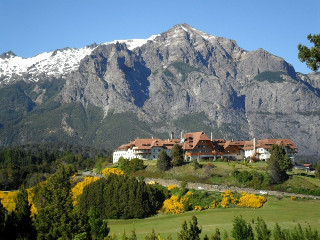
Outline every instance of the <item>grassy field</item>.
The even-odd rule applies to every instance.
[[[201,212],[193,211],[176,215],[169,215],[161,214],[145,219],[123,220],[109,220],[108,224],[111,230],[110,233],[114,233],[121,237],[121,235],[125,229],[127,235],[130,235],[132,229],[135,229],[138,239],[144,239],[144,236],[151,233],[153,229],[162,236],[167,236],[171,234],[173,239],[177,239],[177,231],[178,233],[184,220],[190,221],[193,215],[197,216],[199,225],[202,226],[202,236],[206,234],[210,235],[214,233],[217,226],[221,232],[226,231],[230,234],[232,227],[233,218],[236,216],[242,215],[244,219],[251,222],[252,219],[257,219],[257,217],[262,217],[267,224],[269,229],[273,229],[276,223],[285,228],[293,229],[296,224],[299,223],[304,227],[310,224],[311,227],[320,231],[320,200],[304,200],[298,199],[294,200],[287,198],[278,199],[274,197],[269,197],[267,202],[261,209],[235,208],[229,208],[225,209],[219,208],[206,210]]]

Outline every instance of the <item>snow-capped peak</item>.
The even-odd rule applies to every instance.
[[[194,34],[194,33],[201,36],[203,38],[207,40],[211,39],[215,39],[216,37],[214,36],[199,30],[192,27],[187,24],[180,24],[176,26],[179,27],[185,31],[186,32],[191,33],[189,34]]]
[[[146,39],[139,39],[121,40],[116,40],[109,42],[103,43],[106,45],[119,43],[124,43],[126,44],[128,49],[131,50],[136,49],[134,48],[140,47],[145,44],[149,41],[150,41],[154,40],[157,36],[161,36],[159,35],[152,35],[152,36]]]
[[[71,48],[61,49],[54,51],[48,52],[44,52],[33,57],[27,58],[23,58],[10,53],[10,55],[6,54],[4,58],[0,58],[0,78],[3,78],[3,82],[9,82],[11,77],[15,74],[21,76],[27,73],[33,75],[44,73],[49,76],[61,76],[66,74],[74,70],[78,67],[80,62],[85,56],[90,54],[95,47],[85,47],[79,49],[75,48]],[[36,81],[39,79],[33,78],[28,79],[32,81]]]
[[[37,55],[33,57],[28,58],[24,58],[17,56],[11,51],[3,54],[0,57],[0,83],[9,83],[13,75],[23,76],[24,74],[28,74],[28,81],[38,81],[37,75],[44,73],[48,76],[63,76],[75,70],[79,67],[80,61],[86,56],[91,54],[91,52],[98,46],[94,44],[83,48],[66,48],[48,52],[44,52]],[[109,42],[103,44],[125,43],[127,45],[128,49],[132,50],[143,45],[149,41],[155,39],[158,35],[154,35],[147,39],[116,40]]]

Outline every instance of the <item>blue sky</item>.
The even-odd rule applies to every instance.
[[[320,34],[320,0],[314,0],[223,0],[133,0],[13,0],[0,0],[0,53],[11,50],[18,55],[24,57],[31,57],[44,51],[48,51],[66,47],[82,47],[95,42],[102,43],[118,39],[147,38],[154,34],[158,34],[167,30],[177,23],[187,23],[193,27],[213,35],[235,40],[239,46],[249,51],[261,48],[283,58],[294,66],[297,71],[304,73],[312,72],[306,66],[297,59],[297,44],[301,43],[310,46],[306,37],[309,33],[314,34]]]

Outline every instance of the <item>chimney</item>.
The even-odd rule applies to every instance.
[[[181,131],[181,135],[180,138],[182,141],[183,137],[183,131]]]
[[[174,132],[171,132],[170,135],[170,140],[172,140],[174,136]]]
[[[212,142],[213,140],[213,132],[211,132],[211,138],[210,138]]]
[[[256,150],[256,140],[257,139],[253,138],[253,154]]]

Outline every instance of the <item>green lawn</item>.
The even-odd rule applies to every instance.
[[[199,225],[202,226],[202,233],[210,235],[216,231],[214,230],[218,227],[222,233],[225,230],[230,233],[234,216],[242,215],[244,219],[251,222],[252,218],[262,217],[268,225],[269,229],[273,229],[276,222],[280,224],[281,227],[293,229],[296,223],[300,223],[303,227],[309,225],[315,229],[320,230],[320,200],[292,200],[289,198],[278,199],[274,197],[269,197],[267,202],[261,209],[235,208],[229,208],[225,209],[219,208],[206,210],[201,212],[193,211],[177,215],[169,215],[161,214],[145,219],[123,220],[109,220],[108,224],[111,230],[110,233],[115,233],[120,237],[125,228],[127,235],[130,235],[132,229],[135,229],[138,239],[144,239],[144,236],[151,233],[153,229],[162,236],[168,236],[170,233],[174,240],[177,238],[177,231],[178,233],[184,220],[190,221],[193,215],[197,216]]]

